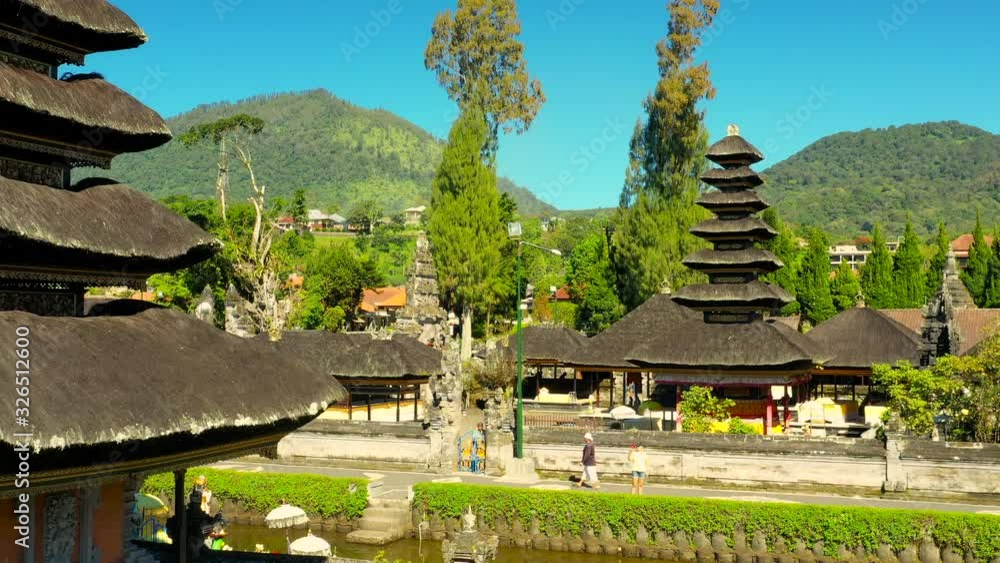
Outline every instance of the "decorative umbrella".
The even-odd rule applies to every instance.
[[[326,556],[328,557],[332,555],[330,544],[321,538],[314,536],[310,530],[307,536],[298,539],[291,543],[290,548],[290,553],[294,555],[317,556]]]
[[[284,503],[282,505],[268,513],[265,518],[265,523],[268,528],[284,528],[286,531],[286,542],[290,552],[291,544],[288,529],[295,526],[308,523],[309,519],[305,511],[303,509]]]
[[[147,494],[138,494],[135,501],[134,510],[144,516],[160,516],[169,513],[169,508],[157,497]]]
[[[616,420],[620,420],[637,418],[635,410],[629,407],[625,406],[618,406],[611,410],[609,414]]]

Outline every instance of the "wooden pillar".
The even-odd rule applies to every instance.
[[[353,401],[352,392],[353,386],[347,386],[348,396],[348,413],[349,421],[353,421],[353,407],[352,409]]]
[[[789,408],[789,389],[787,385],[784,388],[783,404],[784,412],[783,422],[782,426],[786,432],[791,418],[791,414]]]
[[[403,390],[403,386],[399,385],[397,388],[396,414],[396,422],[400,422],[401,418],[400,412],[401,408],[401,398]]]
[[[414,396],[415,394],[414,405],[414,421],[418,421],[418,405],[420,397],[420,384],[415,384],[415,391]]]
[[[174,513],[177,519],[179,529],[177,538],[172,538],[177,550],[178,563],[188,563],[188,557],[187,548],[189,543],[188,538],[188,524],[187,513],[185,503],[185,482],[186,469],[174,470]]]
[[[764,435],[771,434],[774,414],[774,404],[773,397],[769,391],[766,398],[765,420],[764,429]]]
[[[839,399],[839,389],[838,385],[839,377],[837,376],[833,376],[834,396],[834,401],[838,401]]]
[[[580,376],[578,371],[574,369],[573,372],[573,390],[574,396],[578,398],[577,381]]]
[[[615,380],[614,376],[614,372],[611,372],[610,381],[609,406],[609,410],[613,407],[614,393],[614,384]]]
[[[682,432],[683,419],[682,408],[683,393],[680,385],[676,385],[676,409],[675,432]]]
[[[851,392],[852,396],[852,401],[856,401],[857,399],[857,391],[858,381],[856,378],[852,378]]]
[[[371,403],[371,394],[370,392],[366,395],[367,415],[367,419],[369,422],[372,420]]]

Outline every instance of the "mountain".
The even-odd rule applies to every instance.
[[[950,233],[968,232],[974,223],[978,207],[987,226],[1000,225],[1000,135],[953,121],[946,121],[840,133],[822,138],[794,155],[764,171],[768,181],[762,188],[763,195],[789,222],[822,227],[837,238],[853,238],[880,222],[892,238],[902,234],[908,213],[921,235],[928,235],[936,230],[938,222],[944,220]]]
[[[239,113],[247,113],[262,118],[266,123],[265,131],[255,144],[253,154],[255,173],[268,190],[269,197],[289,198],[297,188],[306,189],[308,206],[347,212],[355,201],[370,197],[380,201],[386,213],[395,213],[407,207],[429,203],[431,195],[431,182],[442,154],[443,142],[412,123],[388,111],[366,109],[337,98],[324,89],[306,92],[261,96],[234,103],[205,105],[167,120],[175,139],[166,145],[143,153],[123,155],[115,159],[110,175],[117,180],[132,184],[159,198],[174,195],[213,197],[216,172],[216,151],[209,145],[186,148],[176,138],[191,126]],[[556,209],[506,178],[499,178],[499,189],[514,196],[522,213],[529,215],[554,213]],[[230,199],[243,199],[248,193],[246,176],[233,162]],[[108,175],[107,171],[86,170],[82,175]]]

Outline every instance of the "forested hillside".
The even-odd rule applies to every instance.
[[[976,209],[980,208],[985,225],[1000,225],[1000,136],[971,126],[949,121],[840,133],[823,138],[764,172],[768,178],[762,192],[789,222],[805,226],[819,226],[836,237],[852,237],[869,230],[875,222],[881,222],[891,237],[901,235],[909,212],[919,233],[926,236],[934,231],[939,221],[944,221],[951,232],[968,232],[975,221]]]
[[[297,188],[306,188],[310,207],[348,211],[353,203],[364,198],[375,198],[387,213],[397,212],[407,207],[429,203],[431,181],[441,156],[443,144],[421,128],[387,111],[361,108],[338,98],[323,89],[301,93],[262,96],[234,103],[222,103],[202,106],[168,121],[176,137],[191,126],[238,113],[246,113],[262,118],[268,124],[254,154],[255,171],[268,188],[271,196],[289,198]],[[210,145],[186,148],[175,139],[167,145],[144,153],[124,155],[115,160],[111,175],[116,179],[132,184],[159,198],[171,195],[213,196],[217,156]],[[512,193],[522,214],[550,214],[556,210],[504,177],[499,182],[500,190]],[[234,197],[243,198],[248,185],[236,167],[231,183]],[[107,175],[107,171],[87,170],[84,174]]]

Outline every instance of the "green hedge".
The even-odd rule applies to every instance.
[[[758,529],[766,535],[770,545],[780,537],[790,546],[800,539],[810,545],[822,540],[828,555],[835,555],[839,545],[852,549],[859,546],[873,554],[880,544],[888,544],[898,550],[930,536],[938,546],[952,546],[987,562],[1000,555],[1000,517],[991,515],[885,509],[699,499],[526,489],[468,485],[423,483],[415,486],[414,506],[429,517],[435,514],[444,519],[460,517],[469,506],[488,521],[519,519],[526,530],[534,517],[538,517],[542,533],[565,533],[580,537],[584,528],[599,533],[607,523],[617,537],[623,532],[634,538],[640,524],[650,531],[662,530],[668,533],[683,531],[690,535],[700,530],[709,536],[720,532],[731,538],[735,529],[742,528],[750,538]]]
[[[360,518],[368,503],[367,480],[360,478],[336,478],[318,475],[253,472],[244,472],[206,468],[191,468],[186,472],[185,491],[190,492],[198,475],[204,475],[208,480],[208,487],[218,499],[240,503],[246,509],[265,514],[280,505],[282,499],[305,510],[309,515],[317,515],[323,518],[345,516],[351,520]],[[149,476],[142,487],[142,492],[158,496],[173,496],[174,482],[171,472]]]

